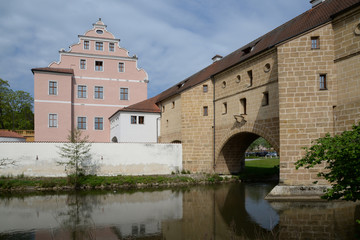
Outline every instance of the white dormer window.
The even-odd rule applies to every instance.
[[[114,52],[114,43],[109,43],[109,51]]]
[[[118,68],[119,72],[124,72],[125,70],[125,64],[123,62],[119,62]]]
[[[90,45],[89,41],[85,40],[84,43],[84,49],[89,50],[90,49]]]

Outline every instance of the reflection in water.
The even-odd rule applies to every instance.
[[[0,239],[105,239],[109,240],[116,239],[271,239],[275,238],[280,239],[353,239],[356,233],[355,219],[359,219],[359,208],[352,203],[338,202],[334,203],[322,202],[273,202],[269,204],[264,198],[274,185],[270,184],[228,184],[222,185],[189,187],[175,190],[164,190],[115,193],[103,192],[82,192],[58,195],[0,196]]]

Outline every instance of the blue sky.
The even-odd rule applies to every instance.
[[[28,91],[32,96],[34,86],[31,68],[40,67],[47,67],[51,62],[59,60],[58,50],[62,48],[68,49],[70,45],[78,42],[78,35],[84,34],[100,16],[103,22],[108,26],[108,30],[121,39],[120,46],[125,48],[129,51],[131,56],[135,54],[139,57],[138,67],[145,69],[149,75],[148,96],[152,97],[212,63],[211,58],[217,54],[225,56],[251,41],[311,8],[310,0],[150,0],[106,0],[102,1],[88,0],[64,0],[60,1],[44,0],[0,0],[0,78],[8,80],[12,89]]]

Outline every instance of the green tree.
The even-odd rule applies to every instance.
[[[264,138],[260,137],[258,138],[250,144],[250,145],[247,150],[248,151],[252,151],[258,149],[259,149],[260,146],[262,146],[268,149],[272,148],[271,147],[271,146]]]
[[[82,137],[82,133],[80,129],[75,129],[69,132],[68,138],[67,138],[69,142],[65,143],[58,147],[59,151],[59,155],[65,160],[61,161],[57,161],[57,164],[65,166],[65,170],[70,179],[74,181],[76,188],[78,185],[78,181],[79,177],[87,174],[93,167],[92,160],[92,156],[90,153],[91,147],[91,143],[88,142],[88,136]]]
[[[328,189],[324,196],[321,197],[328,200],[341,199],[355,201],[360,199],[360,121],[359,124],[352,127],[352,131],[346,131],[339,135],[336,135],[332,137],[328,134],[324,137],[316,140],[314,145],[309,148],[305,148],[306,152],[305,156],[301,159],[297,161],[295,165],[297,169],[304,167],[308,169],[325,162],[326,166],[324,170],[318,173],[318,176],[326,179],[331,184],[332,188]]]
[[[0,78],[0,129],[10,129],[14,130],[27,129],[34,129],[34,115],[32,109],[33,99],[29,93],[20,90],[16,91],[11,90],[8,82]]]

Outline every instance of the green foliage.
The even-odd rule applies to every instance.
[[[90,153],[91,147],[91,143],[88,143],[88,136],[82,137],[82,133],[81,130],[75,129],[70,132],[68,136],[68,143],[64,143],[62,146],[58,146],[59,151],[59,155],[65,160],[56,162],[57,164],[65,166],[65,170],[69,178],[69,181],[77,186],[78,178],[89,173],[89,172],[94,166],[92,162],[92,157]]]
[[[32,111],[33,98],[31,97],[29,93],[20,90],[16,91],[11,90],[8,82],[0,78],[0,129],[8,129],[17,130],[30,129],[34,129],[34,115]]]
[[[214,174],[210,175],[207,179],[208,182],[213,183],[217,183],[222,181],[223,179],[222,177],[217,174]]]
[[[303,158],[296,162],[296,169],[303,167],[308,169],[324,162],[326,163],[325,170],[318,173],[318,176],[326,179],[333,186],[325,194],[322,198],[330,200],[343,198],[345,200],[355,201],[360,199],[360,122],[358,125],[354,125],[351,131],[346,131],[339,135],[332,137],[328,134],[324,137],[316,140],[314,145],[309,148],[305,148],[306,152],[305,156]]]
[[[260,146],[262,146],[268,149],[272,148],[271,147],[271,146],[264,138],[260,137],[256,139],[256,140],[251,143],[247,150],[248,151],[252,151],[256,149],[259,149]]]

